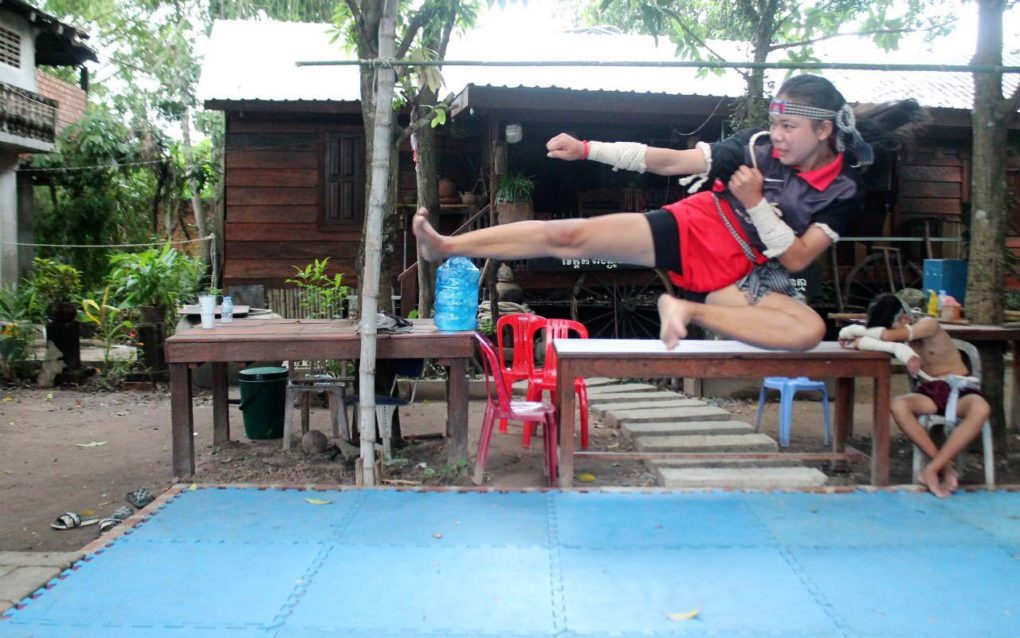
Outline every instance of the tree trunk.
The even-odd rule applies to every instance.
[[[415,137],[417,160],[416,164],[417,206],[429,209],[430,221],[436,223],[439,212],[438,171],[436,153],[436,132],[429,124],[417,127],[412,123]],[[418,309],[420,317],[430,317],[433,311],[436,265],[418,256],[417,260],[418,270]],[[423,87],[421,97],[421,104],[435,104],[435,94]],[[416,118],[427,118],[429,111],[423,105],[416,108]]]
[[[378,303],[383,234],[383,219],[388,197],[392,127],[392,105],[395,74],[392,67],[377,67],[375,71],[376,82],[372,95],[375,108],[369,158],[371,169],[371,187],[365,227],[365,265],[360,278],[362,297],[360,329],[362,337],[359,375],[360,393],[361,452],[362,474],[365,485],[374,485],[376,423],[374,394],[376,359],[376,327],[375,320]],[[397,0],[385,0],[378,30],[378,59],[392,59],[395,52],[395,31]],[[373,74],[371,69],[363,68],[362,77]]]
[[[1005,267],[1007,194],[1006,170],[1007,160],[1006,102],[1002,96],[1002,79],[1000,73],[974,73],[975,99],[972,117],[973,139],[969,267],[966,300],[966,314],[973,323],[999,325],[1003,319],[1003,280]],[[974,65],[1001,65],[1003,40],[1002,16],[1005,3],[1001,0],[979,0],[979,27]],[[986,382],[983,389],[992,409],[992,423],[998,450],[1005,451],[1007,440],[1001,383],[1004,373],[1003,351],[1001,347],[982,347],[982,375]]]

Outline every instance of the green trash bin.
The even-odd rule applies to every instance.
[[[284,367],[258,367],[245,369],[239,372],[239,380],[241,399],[240,408],[243,414],[245,433],[249,439],[271,439],[283,437],[288,370]]]

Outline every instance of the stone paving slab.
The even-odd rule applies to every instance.
[[[48,566],[66,568],[83,556],[84,552],[26,552],[0,551],[0,565],[4,566],[23,567]]]
[[[764,434],[756,433],[754,434],[715,435],[655,436],[642,436],[635,439],[635,447],[642,452],[688,452],[692,453],[705,452],[774,452],[778,450],[778,445],[775,440]]]
[[[5,609],[15,604],[39,588],[62,572],[64,568],[49,566],[33,566],[29,567],[16,567],[9,573],[0,578],[0,609]]]
[[[609,425],[619,427],[628,423],[641,422],[689,421],[732,420],[732,415],[726,410],[712,406],[702,407],[680,407],[665,409],[658,408],[646,409],[630,409],[607,412],[605,416]]]
[[[755,432],[753,426],[745,422],[739,421],[693,421],[689,422],[629,422],[621,430],[634,437],[643,436],[658,436],[704,434],[747,434]]]
[[[597,387],[589,387],[589,397],[600,394],[611,393],[636,392],[641,392],[658,391],[661,389],[654,385],[642,383],[622,383],[620,384],[614,384]]]
[[[661,459],[646,461],[645,465],[652,471],[657,473],[658,469],[673,467],[681,468],[700,467],[710,468],[769,467],[799,467],[804,465],[800,462],[792,459],[749,459],[745,458],[713,459]]]
[[[824,486],[827,480],[824,473],[814,468],[802,467],[756,467],[754,468],[661,468],[659,472],[661,484],[666,487],[709,487],[751,489],[795,489]]]
[[[617,403],[627,404],[634,403],[648,403],[652,405],[666,401],[673,401],[677,400],[688,401],[696,400],[686,398],[674,392],[664,391],[648,391],[642,392],[606,393],[589,396],[590,404]]]

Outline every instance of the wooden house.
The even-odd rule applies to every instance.
[[[281,286],[294,267],[328,255],[334,268],[352,280],[364,214],[364,131],[360,120],[357,66],[298,66],[295,62],[337,60],[348,56],[329,41],[326,25],[228,21],[215,23],[199,89],[206,108],[225,111],[226,120],[224,287],[260,283],[270,290]],[[587,67],[454,67],[443,69],[447,87],[454,96],[451,121],[439,130],[439,163],[442,176],[454,181],[458,191],[474,193],[477,204],[444,206],[439,224],[452,231],[492,199],[494,175],[513,171],[535,178],[534,204],[537,218],[558,218],[656,207],[684,196],[675,178],[619,173],[592,162],[567,163],[546,158],[544,144],[562,130],[585,139],[632,140],[682,149],[726,135],[726,116],[744,86],[734,72],[699,79],[694,69]],[[933,123],[911,155],[885,158],[872,173],[869,211],[853,233],[863,237],[960,233],[959,217],[968,204],[971,82],[966,74],[842,72],[828,74],[851,102],[866,103],[913,96],[933,111]],[[662,282],[654,273],[627,277],[597,264],[556,264],[547,261],[513,264],[528,301],[550,315],[571,313],[599,288],[612,288],[611,305],[618,308],[636,301],[644,289]],[[650,39],[618,35],[567,34],[530,47],[513,46],[503,34],[477,33],[450,45],[447,59],[673,60],[671,47],[655,48]],[[413,212],[414,174],[409,151],[401,158],[400,201],[405,220]],[[407,269],[415,260],[413,237],[405,229],[393,251],[394,273]],[[836,252],[835,274],[844,273],[867,254],[866,242]],[[932,243],[937,256],[954,256],[955,243]],[[507,140],[508,124],[521,134],[518,142]],[[919,260],[922,241],[904,256]],[[405,299],[402,310],[413,308],[413,299]],[[1011,140],[1016,141],[1018,122],[1014,120]]]

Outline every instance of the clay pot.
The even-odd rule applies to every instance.
[[[447,179],[440,179],[438,185],[438,193],[440,198],[443,199],[457,198],[458,195],[455,183],[451,180]]]
[[[464,192],[460,193],[461,203],[468,205],[473,205],[476,201],[476,195],[472,192]]]

